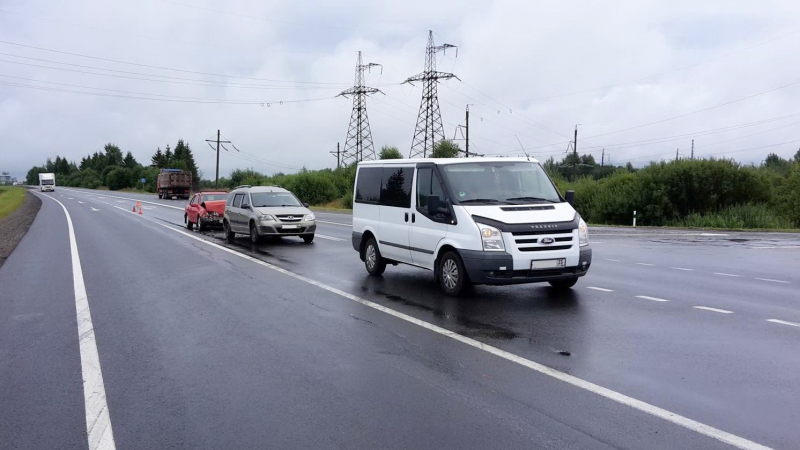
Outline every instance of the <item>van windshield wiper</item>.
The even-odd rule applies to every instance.
[[[537,197],[512,197],[505,200],[510,201],[543,201],[552,203],[556,203],[558,201],[556,201],[549,199]]]
[[[462,204],[469,203],[508,203],[505,201],[500,200],[496,199],[492,199],[476,198],[475,199],[461,200],[458,202]]]

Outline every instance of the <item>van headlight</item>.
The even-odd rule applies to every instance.
[[[303,221],[314,221],[315,219],[315,215],[314,213],[310,213],[306,215],[305,215],[303,219]]]
[[[262,215],[258,216],[258,221],[264,223],[274,222],[276,221],[275,217],[271,215],[265,214],[266,215]]]
[[[497,228],[478,223],[477,225],[480,231],[481,238],[484,251],[504,251],[505,249],[501,232]]]
[[[584,220],[580,217],[579,224],[579,245],[582,247],[589,245],[588,227]]]

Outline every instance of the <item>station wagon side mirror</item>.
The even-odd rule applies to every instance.
[[[246,203],[242,203],[240,207],[243,209],[250,209],[250,205]]]
[[[441,204],[439,197],[435,195],[429,195],[427,199],[428,215],[432,217],[437,215],[439,212]]]
[[[565,198],[566,200],[569,204],[574,206],[575,192],[572,190],[567,190],[565,194]]]
[[[301,204],[306,208],[310,207],[309,206],[309,204],[304,202],[304,203]]]

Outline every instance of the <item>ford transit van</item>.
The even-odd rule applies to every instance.
[[[352,244],[371,275],[382,275],[387,265],[408,264],[432,271],[443,292],[449,295],[457,295],[471,284],[509,284],[547,282],[557,289],[571,288],[590,268],[592,256],[586,224],[571,204],[574,193],[569,191],[563,198],[537,160],[524,158],[458,158],[454,159],[414,159],[359,162],[354,189]]]

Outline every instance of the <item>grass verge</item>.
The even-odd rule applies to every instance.
[[[19,187],[0,187],[0,219],[2,219],[15,210],[24,202],[26,194],[26,189]]]

